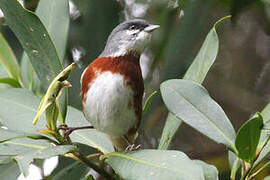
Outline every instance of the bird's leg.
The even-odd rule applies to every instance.
[[[128,145],[125,150],[126,152],[129,151],[133,151],[137,150],[141,148],[141,144],[140,144],[136,146],[134,145],[136,144],[132,144],[128,141],[128,137],[125,135],[124,134],[123,138],[126,142]]]
[[[85,129],[91,129],[95,128],[93,126],[89,126],[75,127],[69,127],[65,124],[61,124],[58,128],[59,130],[63,130],[64,132],[64,138],[68,138],[71,133],[76,130]]]

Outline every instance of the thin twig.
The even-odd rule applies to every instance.
[[[89,167],[93,169],[100,174],[100,175],[109,180],[112,180],[113,179],[110,174],[103,169],[99,167],[95,164],[93,163],[88,159],[80,153],[79,152],[75,152],[73,153],[74,155],[75,156],[83,162]]]
[[[86,157],[89,159],[103,155],[102,153],[93,153],[95,154],[91,154]]]
[[[75,158],[79,159],[80,161],[84,163],[89,167],[93,169],[100,174],[100,175],[109,180],[113,180],[113,179],[109,173],[107,172],[102,168],[101,168],[95,164],[93,163],[86,157],[79,152],[78,151],[75,151],[71,153],[73,154]],[[71,139],[70,142],[66,142],[62,139],[64,139],[59,133],[59,131],[57,131],[58,136],[55,136],[55,137],[60,143],[61,144],[72,144]],[[89,126],[87,127],[83,127],[83,129],[90,128],[88,127],[93,128]],[[78,128],[73,128],[76,129],[80,129]],[[64,131],[66,130],[64,129],[63,129]],[[93,154],[96,155],[98,154]]]

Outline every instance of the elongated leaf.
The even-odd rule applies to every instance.
[[[0,78],[5,78],[9,76],[0,63]],[[0,88],[5,88],[9,87],[9,85],[1,83],[0,84]]]
[[[43,87],[47,88],[55,76],[62,70],[62,66],[60,62],[54,45],[46,29],[37,16],[33,13],[29,11],[24,9],[17,0],[0,0],[0,7],[3,12],[7,22],[9,26],[17,37],[27,54],[38,76],[42,83]]]
[[[69,9],[69,4],[68,0],[49,0],[51,1],[45,0],[40,0],[36,11],[36,14],[40,19],[46,28],[56,48],[60,61],[62,62],[64,58],[66,47],[68,33],[70,20]]]
[[[216,180],[220,179],[218,177],[218,172],[217,168],[213,165],[208,164],[200,160],[193,160],[193,162],[194,162],[200,166],[201,166],[203,170],[204,178],[206,180]]]
[[[184,79],[194,81],[200,84],[202,84],[202,83],[215,60],[218,52],[219,42],[218,36],[216,31],[216,27],[224,20],[230,17],[231,16],[226,16],[215,23],[213,27],[208,34],[199,52],[191,65],[187,71],[184,77]],[[172,129],[168,128],[163,130],[162,135],[162,140],[166,140],[163,138],[170,136],[171,138],[172,139],[177,130],[182,123],[177,121],[181,121],[182,120],[177,117],[173,115],[175,114],[169,113],[167,119],[165,128],[166,127],[175,127]],[[169,144],[171,140],[168,143],[168,145],[164,146],[164,141],[160,141],[159,147],[168,148]]]
[[[58,55],[61,62],[63,62],[65,53],[69,26],[69,5],[68,0],[49,0],[51,1],[44,0],[40,0],[36,12],[36,14],[40,19],[46,28],[55,46]],[[39,80],[32,66],[29,62],[28,56],[24,53],[22,60],[22,64],[24,67],[23,72],[23,77],[28,87],[38,93],[41,85]],[[62,102],[60,106],[63,118],[65,118],[67,109],[66,110],[67,102],[67,90],[64,90],[63,95],[60,100]]]
[[[10,156],[0,156],[0,165],[3,164],[7,164],[11,162],[12,160]]]
[[[11,87],[20,88],[21,87],[20,83],[16,80],[12,78],[0,78],[0,83],[2,83],[10,85]]]
[[[25,176],[29,175],[28,174],[28,169],[31,162],[36,158],[40,159],[44,159],[55,156],[62,155],[63,155],[75,149],[75,147],[70,145],[62,145],[60,146],[56,146],[50,147],[43,149],[35,149],[31,150],[26,153],[20,154],[15,157],[16,161],[17,161],[20,168],[24,175]]]
[[[215,60],[217,56],[219,45],[219,41],[218,36],[216,30],[217,25],[221,23],[222,21],[231,17],[232,16],[226,16],[215,23],[213,27],[208,34],[199,52],[191,65],[187,71],[184,77],[184,79],[194,81],[200,84],[202,84],[202,83]]]
[[[270,129],[270,102],[269,105],[268,103],[262,111],[261,114],[263,118],[264,122],[264,129]],[[266,136],[262,136],[263,139],[262,140],[267,138]]]
[[[270,122],[270,103],[268,103],[262,111],[261,114],[263,118],[264,123],[263,130],[261,135],[259,144],[258,148],[260,149],[263,148],[259,156],[255,162],[253,167],[252,170],[256,168],[259,163],[269,154],[270,150],[270,142],[268,141],[269,136]]]
[[[17,139],[14,139],[0,143],[0,156],[14,156],[14,157],[18,163],[20,168],[26,177],[28,173],[28,168],[33,159],[37,158],[42,159],[47,158],[52,156],[61,155],[66,153],[74,149],[76,147],[70,145],[64,146],[56,146],[51,144],[50,141],[44,140],[35,140],[27,138],[21,138]]]
[[[163,150],[169,149],[168,148],[174,136],[182,122],[181,120],[171,113],[169,112],[168,116],[167,117],[165,125],[163,130],[162,137],[161,137],[158,149]]]
[[[24,133],[18,132],[17,132],[1,128],[0,129],[0,143],[4,141],[10,140],[16,138],[28,136]]]
[[[148,110],[150,106],[151,101],[154,96],[157,92],[158,91],[154,91],[154,93],[153,91],[147,99],[144,105],[143,110],[143,114],[145,114]]]
[[[265,121],[270,121],[270,103],[266,105],[266,106],[261,113],[261,114],[263,117],[264,120],[265,118]]]
[[[73,132],[70,136],[73,142],[79,142],[90,146],[97,149],[103,153],[106,154],[110,152],[114,152],[114,149],[112,144],[107,135],[94,129],[91,129],[87,130],[82,130]]]
[[[242,127],[238,130],[235,142],[235,145],[238,151],[238,157],[250,163],[255,159],[256,155],[257,148],[259,141],[261,133],[261,129],[263,125],[263,121],[262,117],[258,112],[258,116],[249,120],[241,126]]]
[[[18,82],[21,83],[20,85],[22,85],[22,81],[21,73],[20,68],[18,64],[17,60],[12,50],[7,42],[1,33],[0,34],[0,63],[5,69],[8,73],[10,77],[14,79]]]
[[[48,138],[45,136],[43,136],[39,134],[27,133],[19,131],[15,131],[7,129],[1,128],[0,126],[0,143],[14,139],[21,138],[27,138],[25,137],[35,139],[37,140],[40,139],[51,141],[54,142],[53,139]]]
[[[28,138],[21,138],[17,139],[13,139],[9,141],[6,141],[2,143],[0,143],[0,155],[3,156],[14,156],[22,154],[24,154],[33,150],[38,150],[45,149],[50,147],[54,147],[49,141],[45,140],[35,140]]]
[[[15,88],[17,89],[0,89],[0,122],[10,130],[23,132],[28,133],[37,133],[38,128],[39,129],[43,129],[46,127],[45,124],[45,117],[41,116],[42,120],[38,122],[38,123],[34,128],[32,125],[32,121],[35,116],[40,100],[40,99],[33,95],[33,93],[25,89],[21,89]]]
[[[40,18],[41,21],[47,30],[55,46],[58,55],[60,60],[63,61],[65,53],[67,39],[69,26],[70,19],[69,16],[69,5],[68,0],[49,0],[51,1],[44,0],[40,0],[36,11],[36,15]],[[23,61],[27,68],[24,68],[29,71],[33,71],[34,72],[31,66],[32,65],[27,63],[29,60],[27,56],[23,55]]]
[[[22,57],[21,62],[22,76],[23,82],[25,85],[25,87],[34,92],[37,93],[37,91],[41,91],[41,83],[35,72],[29,59],[26,52],[24,52]]]
[[[61,94],[63,88],[66,87],[71,87],[71,85],[67,80],[71,72],[75,67],[75,63],[72,63],[72,64],[65,68],[62,72],[58,74],[50,84],[47,91],[40,104],[38,109],[36,117],[34,119],[33,124],[35,125],[43,113],[51,104],[56,102],[56,100]],[[64,120],[62,120],[61,123],[64,123]]]
[[[206,89],[199,84],[191,81],[174,79],[166,81],[161,84],[161,92],[163,100],[169,110],[175,115],[180,118],[188,124],[194,128],[218,143],[222,143],[235,150],[234,142],[235,138],[235,132],[233,127],[226,115],[222,109],[209,95]]]
[[[69,180],[80,179],[82,178],[89,172],[89,168],[84,164],[69,158],[59,156],[59,161],[57,167],[55,168],[50,176],[54,180]]]
[[[0,65],[0,78],[8,77],[9,76],[7,72],[6,72],[1,64]]]
[[[0,179],[6,180],[10,180],[17,179],[20,174],[20,172],[17,164],[13,162],[10,162],[12,163],[1,165],[0,166]]]
[[[176,180],[204,179],[203,174],[202,168],[195,163],[191,160],[183,153],[179,151],[174,151],[152,150],[141,150],[139,151],[124,153],[116,152],[108,154],[102,157],[107,160],[106,161],[114,170],[114,171],[124,179],[132,180],[143,179],[154,180],[165,179]]]
[[[63,69],[62,65],[60,61],[55,47],[53,42],[50,37],[45,27],[37,16],[33,13],[24,9],[18,2],[17,0],[4,0],[0,2],[0,7],[2,10],[9,26],[15,34],[26,52],[35,71],[41,82],[41,86],[46,89],[55,76]],[[67,91],[65,91],[64,96],[60,98],[60,104],[61,114],[64,120],[65,119],[67,108]],[[63,42],[66,43],[66,39],[62,39]],[[61,29],[61,27],[58,28]]]

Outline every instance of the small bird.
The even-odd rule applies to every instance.
[[[116,150],[121,151],[134,144],[134,142],[137,136],[137,132],[142,116],[142,101],[144,90],[144,85],[139,61],[141,54],[150,41],[151,34],[155,29],[159,28],[159,25],[153,25],[142,19],[127,20],[115,27],[108,38],[105,48],[98,58],[95,59],[84,71],[81,77],[81,87],[82,107],[86,120],[90,122],[93,127],[98,130],[107,134],[112,142]]]

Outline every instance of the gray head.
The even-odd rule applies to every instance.
[[[107,41],[107,43],[104,50],[100,56],[107,57],[105,56],[110,56],[114,57],[118,56],[122,56],[130,52],[135,52],[139,54],[141,54],[144,49],[149,42],[150,40],[151,34],[155,29],[159,28],[159,25],[154,25],[150,24],[146,21],[141,19],[136,19],[132,20],[129,20],[122,23],[117,26],[111,33]]]

